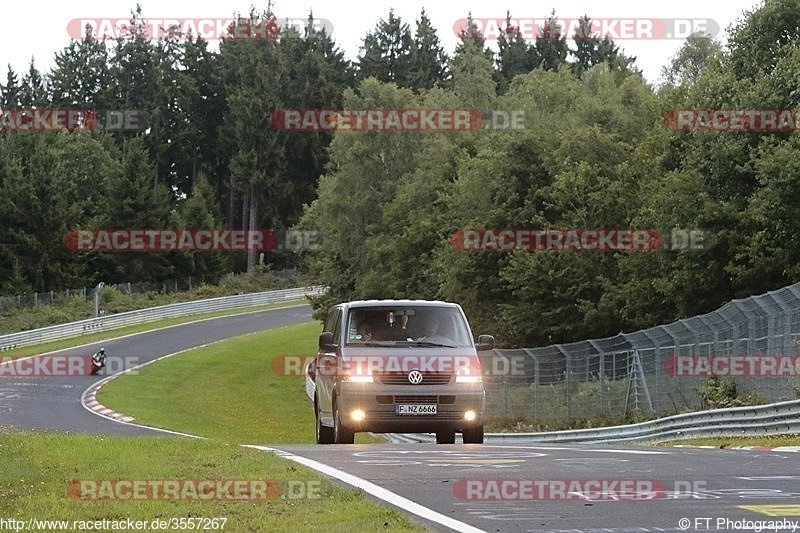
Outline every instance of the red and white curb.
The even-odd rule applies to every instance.
[[[767,446],[723,446],[725,447],[706,445],[675,445],[672,447],[685,448],[710,449],[741,450],[760,451],[791,452],[800,452],[800,446],[777,446],[773,447]]]
[[[115,411],[99,403],[96,397],[97,393],[111,378],[107,378],[100,381],[85,391],[82,400],[87,409],[99,415],[116,420],[124,422],[131,422],[135,420],[135,418]]]
[[[81,396],[81,405],[90,412],[99,416],[121,423],[128,424],[133,422],[136,418],[115,411],[106,407],[99,402],[96,397],[100,389],[106,384],[112,380],[124,375],[138,373],[138,370],[145,366],[152,364],[161,360],[193,350],[205,347],[218,342],[222,342],[226,339],[216,341],[189,348],[168,354],[111,375],[101,380],[84,390]],[[130,424],[176,435],[188,436],[194,438],[204,438],[189,434],[138,424]]]

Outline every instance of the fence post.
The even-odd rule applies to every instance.
[[[634,360],[636,375],[635,373],[637,400],[636,398],[637,410],[639,410],[639,402],[638,397],[640,386],[642,391],[650,413],[654,413],[654,410],[642,363],[641,362],[639,351],[635,349],[634,352]]]
[[[568,417],[568,421],[571,423],[573,419],[572,412],[572,405],[571,398],[572,394],[571,388],[572,384],[571,375],[572,374],[571,361],[570,357],[565,354],[566,382],[567,403]]]
[[[606,411],[606,395],[605,364],[605,358],[604,360],[605,353],[599,353],[599,382],[600,392],[601,414],[605,415],[609,414]]]
[[[94,316],[97,317],[99,316],[99,295],[100,291],[104,286],[104,282],[99,282],[97,286],[95,287],[94,292]]]
[[[509,395],[507,376],[504,372],[502,379],[502,385],[504,393],[503,410],[503,417],[508,417],[510,410],[508,404],[509,402],[508,393]]]

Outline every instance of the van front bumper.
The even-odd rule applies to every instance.
[[[457,432],[483,425],[486,407],[485,392],[482,383],[449,385],[445,387],[433,385],[403,386],[388,386],[381,384],[366,384],[341,382],[341,394],[337,395],[341,416],[347,427],[357,432],[432,432],[452,430]],[[396,409],[397,405],[436,405],[437,414],[398,414]],[[353,418],[353,413],[364,415],[360,421]]]

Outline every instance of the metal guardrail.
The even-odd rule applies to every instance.
[[[252,293],[170,304],[162,306],[110,315],[0,336],[0,351],[72,337],[170,318],[239,308],[252,307],[302,298],[307,295],[320,295],[326,290],[320,286],[307,287],[277,290],[258,293]]]
[[[794,400],[765,405],[711,410],[675,415],[651,421],[627,425],[553,432],[517,433],[487,433],[485,437],[487,442],[518,442],[571,443],[588,442],[597,443],[620,442],[660,442],[687,438],[710,437],[739,437],[791,434],[800,434],[800,400]],[[395,442],[432,442],[436,439],[430,434],[393,434],[389,437]]]

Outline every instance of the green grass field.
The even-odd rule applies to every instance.
[[[309,469],[271,454],[217,441],[172,437],[100,437],[77,435],[10,433],[0,430],[0,518],[81,521],[133,519],[150,522],[155,519],[188,518],[225,518],[225,532],[298,531],[350,532],[355,531],[425,531],[401,514],[367,499],[360,491],[335,486]],[[79,494],[67,495],[71,481],[100,480],[215,480],[266,480],[281,491],[272,500],[166,500],[81,499]],[[79,531],[70,527],[62,531]]]

